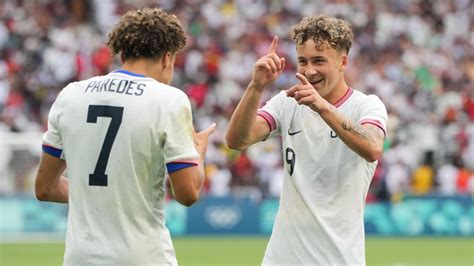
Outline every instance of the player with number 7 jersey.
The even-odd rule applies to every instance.
[[[169,232],[165,225],[164,207],[165,193],[165,175],[169,173],[177,201],[188,206],[196,201],[202,188],[204,176],[203,164],[209,135],[213,132],[215,125],[199,133],[194,133],[190,101],[183,91],[168,85],[172,78],[176,53],[184,47],[186,38],[177,18],[158,9],[144,9],[127,13],[109,36],[109,45],[115,53],[119,53],[123,64],[122,68],[108,74],[69,84],[62,91],[51,108],[48,119],[48,130],[44,135],[43,154],[36,181],[36,193],[39,200],[70,203],[64,265],[176,265],[177,263]],[[152,36],[174,36],[173,42],[154,47],[160,41],[151,39],[147,42],[132,39],[147,35]],[[67,165],[68,178],[60,176]]]

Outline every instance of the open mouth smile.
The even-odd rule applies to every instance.
[[[322,80],[323,82],[323,79],[319,79],[321,80],[314,81],[310,81],[310,84],[315,85],[321,83]]]

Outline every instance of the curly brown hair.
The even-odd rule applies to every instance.
[[[317,49],[322,49],[327,45],[339,52],[344,51],[348,53],[352,45],[353,35],[351,27],[349,23],[343,20],[325,15],[305,17],[297,24],[292,27],[291,37],[300,45],[307,41],[310,37],[315,42]]]
[[[186,43],[186,37],[185,32],[178,18],[174,15],[169,14],[158,8],[146,8],[142,9],[129,11],[122,17],[120,21],[108,35],[107,45],[112,51],[114,55],[120,54],[124,60],[131,59],[147,58],[154,59],[160,57],[166,52],[175,53],[183,49]]]

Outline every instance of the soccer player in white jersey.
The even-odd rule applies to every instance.
[[[278,38],[275,36],[267,54],[256,62],[251,81],[233,115],[226,136],[227,143],[232,148],[241,150],[256,142],[279,135],[282,139],[282,152],[286,170],[279,208],[271,237],[264,256],[262,265],[365,265],[364,232],[363,216],[366,196],[378,159],[381,155],[386,132],[387,114],[383,103],[374,95],[366,95],[348,86],[344,79],[344,71],[348,63],[348,56],[353,36],[350,25],[342,20],[322,15],[305,18],[292,28],[292,37],[296,42],[298,63],[297,84],[273,97],[259,110],[258,105],[264,89],[280,75],[285,65],[285,59],[276,54]]]
[[[36,194],[39,200],[56,202],[69,203],[69,212],[64,265],[176,265],[177,261],[169,232],[165,225],[164,209],[165,191],[165,172],[169,173],[176,200],[188,207],[198,199],[204,180],[203,164],[209,136],[215,128],[215,124],[196,134],[193,129],[191,107],[187,96],[180,90],[168,85],[172,79],[176,54],[185,46],[186,38],[183,28],[176,16],[168,14],[159,9],[146,9],[127,12],[109,35],[108,44],[114,54],[119,54],[122,62],[122,68],[109,74],[70,84],[64,88],[51,108],[48,121],[48,129],[44,136],[43,153],[36,180]],[[68,179],[61,176],[67,165]]]

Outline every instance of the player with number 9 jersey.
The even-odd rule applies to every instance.
[[[127,13],[109,36],[109,44],[114,52],[120,54],[123,65],[122,69],[114,71],[109,74],[71,83],[62,90],[51,108],[48,119],[48,130],[44,135],[43,156],[36,182],[36,192],[39,200],[62,202],[69,202],[69,211],[64,265],[176,265],[177,263],[169,232],[165,225],[164,203],[165,199],[165,175],[169,173],[177,201],[188,206],[196,201],[203,184],[203,162],[209,134],[213,131],[214,125],[198,134],[193,131],[191,104],[184,92],[170,85],[176,52],[183,48],[186,38],[177,18],[158,9],[144,9]],[[133,36],[150,34],[156,38],[144,46],[140,39],[133,40]],[[175,36],[174,40],[154,47],[161,39],[155,36]],[[67,178],[60,177],[67,163]],[[130,26],[143,25],[142,29]]]
[[[267,53],[256,62],[251,80],[231,119],[226,135],[227,144],[232,148],[242,150],[255,143],[277,136],[281,136],[285,172],[279,207],[270,239],[261,265],[365,265],[365,243],[363,216],[366,196],[378,160],[382,154],[387,125],[387,111],[381,100],[376,95],[367,95],[350,87],[345,81],[344,73],[349,61],[348,53],[352,44],[353,34],[349,22],[322,14],[304,18],[291,28],[292,39],[296,41],[297,69],[295,76],[298,82],[286,90],[272,97],[262,108],[258,108],[264,90],[282,74],[287,59],[277,54],[278,36],[274,37]]]

